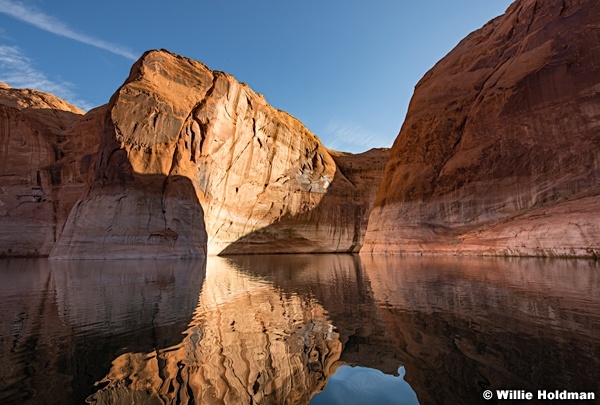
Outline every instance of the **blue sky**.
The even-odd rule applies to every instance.
[[[265,96],[272,105],[297,117],[330,148],[354,152],[391,145],[398,133],[415,85],[422,76],[466,35],[505,11],[513,0],[377,0],[370,2],[362,0],[257,0],[253,1],[227,0],[218,1],[186,0],[173,2],[128,0],[93,2],[77,0],[0,0],[0,80],[16,87],[29,87],[51,92],[85,109],[104,104],[128,76],[131,65],[145,50],[163,48],[203,62],[213,69],[227,72]]]

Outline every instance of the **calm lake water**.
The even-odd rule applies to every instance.
[[[482,400],[483,391],[501,389],[594,392],[600,399],[600,263],[594,261],[531,259],[428,257],[367,257],[348,255],[257,256],[211,257],[204,261],[50,261],[43,259],[0,259],[0,404],[127,404],[131,403],[320,404],[457,404],[496,403]]]

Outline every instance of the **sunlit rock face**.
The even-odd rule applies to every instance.
[[[112,404],[119,403],[221,403],[229,404],[252,403],[293,404],[307,403],[314,393],[323,389],[335,361],[339,359],[342,345],[322,306],[315,301],[276,289],[269,283],[235,270],[226,259],[211,258],[196,314],[180,344],[150,353],[128,353],[116,358],[108,375],[100,384],[105,386],[88,398],[88,402]]]
[[[83,182],[81,169],[77,163],[66,161],[63,157],[73,149],[77,150],[76,156],[84,154],[86,143],[65,130],[83,116],[83,111],[50,94],[32,90],[15,89],[0,83],[0,256],[5,255],[25,256],[48,255],[72,206],[81,194]],[[74,197],[70,194],[72,190],[77,190]]]
[[[133,66],[129,78],[113,96],[95,130],[100,142],[93,183],[71,212],[63,233],[52,253],[52,258],[155,257],[197,257],[207,253],[310,252],[358,251],[362,244],[368,216],[387,154],[387,150],[375,150],[352,159],[351,155],[337,154],[354,178],[375,179],[371,181],[349,180],[317,137],[291,116],[270,106],[263,97],[225,73],[210,70],[201,63],[163,51],[149,51]]]
[[[599,182],[600,116],[600,50],[597,46],[600,11],[595,1],[517,0],[504,14],[468,36],[426,74],[416,87],[405,122],[394,144],[369,224],[364,252],[441,252],[467,254],[598,256],[600,249]]]

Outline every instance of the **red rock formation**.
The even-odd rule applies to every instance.
[[[202,256],[208,244],[208,253],[307,252],[357,251],[361,246],[370,207],[374,198],[376,180],[363,190],[357,173],[363,171],[365,178],[374,178],[381,174],[387,150],[376,150],[356,159],[357,168],[349,180],[337,166],[329,151],[295,118],[270,106],[263,97],[225,73],[211,71],[201,63],[163,51],[149,51],[133,66],[130,77],[112,98],[95,130],[101,140],[94,183],[72,211],[61,238],[52,252],[52,258],[69,258]],[[345,162],[351,158],[340,155],[337,160]]]
[[[355,237],[353,252],[358,252],[364,243],[364,239],[368,223],[369,215],[372,210],[377,192],[389,154],[389,148],[379,148],[367,151],[360,154],[355,154],[345,153],[329,150],[339,170],[353,185],[353,194],[355,218],[353,222],[355,227],[354,237]]]
[[[600,8],[596,0],[564,1],[516,0],[505,13],[471,34],[426,74],[416,87],[405,122],[393,146],[369,224],[364,252],[441,252],[466,254],[599,256],[600,252],[600,161],[597,154],[600,149],[600,54],[598,25],[600,21]]]
[[[83,111],[52,95],[34,90],[21,90],[2,84],[0,88],[0,255],[28,256],[48,255],[72,206],[81,194],[82,178],[82,169],[75,160],[86,151],[86,146],[78,134],[65,130],[82,117]],[[68,153],[69,159],[64,158]]]

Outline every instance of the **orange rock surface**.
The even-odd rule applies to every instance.
[[[376,149],[357,156],[328,151],[316,136],[290,115],[269,105],[263,97],[225,73],[212,71],[201,63],[163,51],[149,51],[133,66],[130,76],[94,121],[96,126],[87,132],[97,137],[100,146],[94,158],[94,178],[89,188],[74,207],[51,254],[56,259],[86,258],[197,257],[207,254],[307,252],[357,252],[361,247],[368,217],[388,152],[384,149]]]
[[[29,90],[0,89],[3,128],[0,134],[0,255],[47,255],[59,259],[88,258],[199,257],[209,254],[331,252],[570,256],[598,257],[600,250],[600,188],[599,81],[600,49],[596,45],[599,11],[590,0],[577,2],[517,0],[500,16],[466,38],[418,82],[405,122],[392,150],[376,149],[357,155],[330,151],[294,117],[269,105],[264,97],[225,73],[210,70],[204,64],[164,51],[149,51],[132,67],[131,74],[107,104],[86,114],[53,96]]]
[[[600,161],[597,154],[600,149],[600,86],[600,52],[597,26],[600,21],[600,11],[595,1],[517,0],[504,14],[468,36],[426,74],[416,87],[405,122],[393,146],[369,224],[363,251],[373,253],[401,253],[405,252],[502,255],[598,256],[600,252]]]
[[[80,169],[64,158],[69,151],[75,149],[73,156],[79,155],[84,149],[80,141],[65,130],[82,117],[84,112],[78,108],[50,94],[32,90],[19,90],[0,83],[0,255],[29,256],[48,255],[52,248],[69,211],[81,193],[81,189],[72,196],[72,192],[83,184]],[[62,197],[58,198],[59,191]]]

